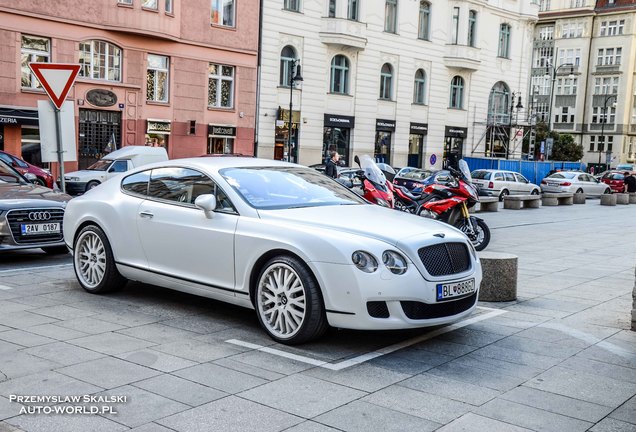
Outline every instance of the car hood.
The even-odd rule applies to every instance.
[[[22,184],[8,183],[10,184],[0,183],[0,210],[6,210],[12,208],[42,206],[49,206],[53,203],[59,203],[64,205],[71,200],[71,196],[48,188],[32,184]]]
[[[276,220],[334,231],[340,231],[384,241],[390,244],[396,245],[418,238],[434,236],[461,241],[466,241],[465,236],[458,230],[446,224],[422,217],[374,205],[342,205],[336,206],[307,207],[295,209],[275,210],[258,210],[262,220]]]
[[[80,181],[93,179],[105,177],[106,175],[106,171],[90,170],[82,170],[66,173],[65,173],[64,177],[67,178],[72,177],[76,177],[80,179]]]

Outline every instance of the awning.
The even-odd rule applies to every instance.
[[[7,125],[33,125],[37,126],[39,123],[37,109],[24,109],[5,107],[0,107],[0,125],[4,126]]]

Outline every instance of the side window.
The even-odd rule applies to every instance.
[[[582,174],[578,176],[578,180],[581,181],[590,181],[587,175],[583,174]]]
[[[515,172],[515,176],[518,182],[523,183],[528,183],[528,181],[523,175],[516,173]]]
[[[4,161],[6,163],[11,166],[13,165],[13,160],[8,155],[1,153],[0,154],[0,160]]]
[[[505,180],[509,182],[514,182],[516,181],[514,176],[513,173],[510,173],[506,172],[505,174],[504,172],[505,178]]]
[[[498,172],[494,174],[494,180],[497,181],[503,181],[504,179],[503,174],[499,172]]]
[[[133,174],[128,176],[123,179],[121,185],[123,190],[128,192],[132,194],[147,196],[148,188],[148,183],[150,176],[150,170]]]
[[[119,160],[114,162],[114,163],[109,170],[109,172],[114,172],[119,173],[128,171],[127,170],[128,164],[127,160]]]

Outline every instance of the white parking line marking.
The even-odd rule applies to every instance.
[[[25,267],[13,269],[4,270],[0,270],[0,274],[6,273],[10,273],[23,271],[38,270],[53,268],[60,268],[71,267],[74,265],[70,263],[67,264],[51,265],[32,267]]]
[[[506,313],[505,310],[482,307],[477,307],[480,309],[489,310],[490,312],[473,317],[454,324],[448,325],[426,334],[400,342],[378,350],[360,355],[356,357],[336,363],[331,363],[314,359],[309,357],[293,354],[280,350],[234,339],[226,340],[229,343],[287,358],[331,370],[338,371],[359,364],[410,346],[435,337],[484,320]]]
[[[0,285],[0,290],[10,290],[14,288],[12,287],[6,286],[4,285]]]

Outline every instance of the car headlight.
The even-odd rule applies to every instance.
[[[386,267],[394,274],[400,275],[405,273],[407,269],[407,261],[403,256],[398,253],[393,251],[388,250],[383,252],[382,257],[383,262]]]
[[[381,198],[376,198],[376,203],[381,206],[390,208],[390,207],[389,203],[385,200]]]
[[[354,265],[359,269],[364,272],[368,273],[372,273],[376,271],[378,266],[378,262],[374,256],[367,252],[358,250],[353,253],[351,258]]]
[[[76,182],[80,180],[79,177],[65,177],[65,181],[69,181]]]

